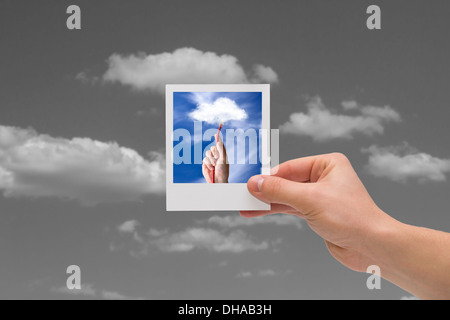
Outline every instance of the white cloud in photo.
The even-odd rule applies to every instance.
[[[308,112],[299,112],[291,114],[288,121],[280,126],[280,132],[287,134],[308,136],[317,142],[322,142],[337,139],[352,139],[357,134],[361,134],[369,136],[380,135],[384,133],[384,125],[388,123],[397,123],[401,121],[400,114],[389,106],[380,107],[376,106],[360,106],[354,101],[345,101],[340,105],[345,113],[336,113],[327,108],[320,97],[316,97],[309,100],[306,105]]]
[[[153,152],[149,154],[149,159],[145,159],[134,150],[120,146],[113,142],[102,142],[87,138],[77,138],[69,139],[52,137],[48,135],[39,134],[32,129],[25,129],[14,127],[0,126],[0,189],[6,197],[29,197],[33,198],[52,197],[79,201],[85,205],[138,200],[142,196],[148,194],[160,194],[164,192],[165,169],[164,158],[162,154]]]
[[[272,214],[264,216],[252,218],[251,219],[242,217],[238,215],[230,216],[220,216],[216,215],[209,218],[205,220],[199,221],[202,223],[207,223],[213,225],[217,225],[221,227],[228,228],[245,227],[259,225],[264,224],[268,224],[280,226],[292,226],[298,229],[302,229],[302,219],[298,217],[293,215],[279,214]]]
[[[442,182],[447,180],[446,174],[450,173],[450,159],[442,159],[426,153],[420,152],[406,144],[400,146],[380,147],[374,145],[361,151],[370,156],[366,168],[367,172],[373,176],[385,178],[398,182],[406,182],[409,180],[416,180],[420,182],[434,181],[435,182]]]
[[[278,83],[278,76],[272,68],[258,64],[253,66],[253,72],[246,72],[236,57],[226,54],[221,55],[214,52],[205,52],[194,48],[184,47],[170,52],[155,54],[140,53],[127,55],[115,54],[111,55],[108,60],[108,68],[103,77],[103,82],[118,83],[136,90],[147,90],[161,94],[165,93],[165,84],[226,84],[259,83]],[[86,82],[86,74],[80,74],[79,78]]]
[[[245,110],[239,107],[236,102],[228,98],[220,97],[212,103],[203,102],[197,106],[195,110],[189,113],[190,118],[195,121],[202,121],[211,124],[219,124],[220,120],[224,122],[236,120],[234,121],[239,121],[247,119],[248,115]]]

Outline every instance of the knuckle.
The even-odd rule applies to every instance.
[[[282,182],[280,179],[274,178],[269,185],[268,191],[272,194],[277,195],[281,192],[282,186]],[[264,184],[263,185],[264,187]]]
[[[342,153],[338,152],[336,152],[331,154],[332,157],[338,160],[344,161],[348,161],[348,159],[346,155]]]

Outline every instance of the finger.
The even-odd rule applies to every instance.
[[[226,152],[225,150],[223,141],[220,135],[221,134],[217,134],[215,135],[216,141],[216,146],[218,150],[218,151],[222,151]],[[222,154],[222,153],[223,152],[219,153]]]
[[[222,164],[227,162],[226,151],[223,142],[218,142],[216,145],[216,156],[220,163],[222,163]]]
[[[306,157],[304,158],[296,159],[285,162],[275,167],[271,171],[271,175],[299,182],[306,182],[310,181],[311,174],[314,163],[318,160],[317,157]]]
[[[212,156],[217,160],[220,158],[219,153],[216,146],[212,146],[211,149]]]
[[[212,179],[213,179],[212,175],[212,171],[208,169],[206,165],[204,163],[202,166],[202,171],[205,178],[207,182],[208,183],[212,183]]]
[[[209,170],[213,170],[214,168],[209,158],[207,156],[205,159],[204,157],[203,163]]]
[[[302,213],[312,210],[313,200],[312,192],[318,184],[300,183],[274,176],[253,176],[248,182],[247,186],[250,193],[261,200],[266,202],[282,204],[293,207]]]
[[[240,211],[240,214],[245,217],[252,217],[264,215],[274,214],[278,213],[289,214],[298,214],[297,210],[291,207],[286,205],[273,203],[272,205],[271,203],[271,209],[268,211]]]
[[[335,163],[338,157],[334,154],[326,154],[324,155],[314,156],[301,158],[288,161],[283,163],[276,167],[271,170],[271,175],[284,178],[290,180],[300,182],[317,182],[317,181],[325,170],[326,170],[334,160]]]
[[[240,215],[245,218],[255,218],[259,217],[264,216],[275,214],[279,214],[282,212],[276,211],[239,211]],[[281,214],[293,215],[297,216],[300,218],[305,219],[305,216],[297,211],[295,213],[291,213],[285,212]]]
[[[206,153],[206,156],[209,160],[211,164],[215,166],[217,161],[212,152],[213,151],[208,150]]]
[[[223,143],[223,141],[219,133],[215,134],[216,145],[218,143]]]

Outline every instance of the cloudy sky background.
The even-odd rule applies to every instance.
[[[168,82],[187,83],[271,83],[271,125],[281,131],[280,160],[336,151],[346,153],[379,207],[403,222],[450,231],[449,196],[450,151],[448,147],[450,98],[448,91],[450,76],[448,32],[450,26],[448,1],[374,1],[382,7],[382,31],[367,31],[365,10],[373,1],[243,1],[212,2],[208,1],[133,1],[133,5],[117,1],[76,1],[82,10],[82,31],[66,30],[66,1],[5,1],[0,12],[1,59],[0,126],[0,298],[203,299],[278,299],[401,299],[410,295],[383,280],[380,291],[369,291],[365,286],[367,275],[348,270],[330,257],[322,240],[296,217],[274,216],[252,220],[241,219],[236,213],[166,213],[164,191],[164,84]],[[64,288],[67,266],[74,264],[81,266],[83,289],[75,295]]]

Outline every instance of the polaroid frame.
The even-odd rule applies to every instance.
[[[250,194],[245,183],[216,184],[190,183],[174,183],[173,174],[173,96],[175,92],[262,92],[262,120],[261,129],[266,131],[261,145],[262,157],[261,162],[262,164],[261,173],[265,175],[270,175],[270,85],[266,84],[256,84],[184,85],[166,84],[166,211],[235,211],[246,210],[250,211],[263,210],[270,210],[270,204],[261,201]],[[224,199],[230,199],[225,202]]]

